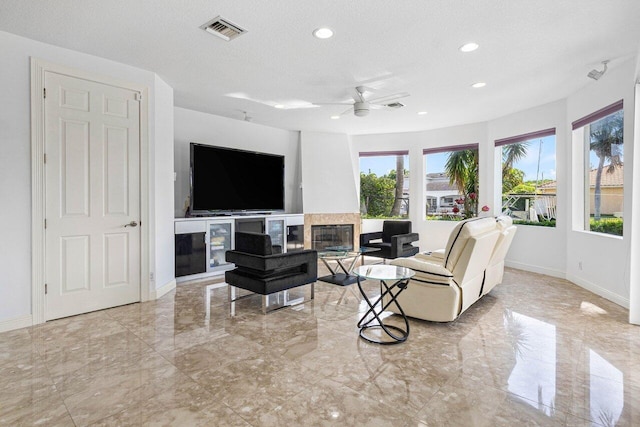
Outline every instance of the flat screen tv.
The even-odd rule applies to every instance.
[[[284,156],[191,143],[190,148],[191,174],[191,210],[192,214],[205,213],[235,213],[247,211],[267,212],[280,210],[284,210]]]

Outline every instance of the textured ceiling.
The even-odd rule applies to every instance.
[[[547,0],[525,1],[470,0],[445,1],[425,0],[305,0],[244,1],[240,0],[0,0],[0,30],[154,71],[175,89],[175,105],[242,120],[245,110],[254,122],[281,128],[358,134],[414,131],[493,119],[512,112],[563,98],[591,81],[585,76],[603,60],[610,59],[610,69],[637,54],[640,37],[640,0]],[[400,101],[406,106],[399,110],[373,110],[367,118],[344,114],[338,121],[329,118],[346,110],[344,106],[278,109],[272,105],[294,106],[350,100],[354,87],[362,84],[377,89],[376,97],[403,91],[411,94]],[[219,14],[249,31],[231,42],[225,42],[198,27]],[[334,38],[317,40],[311,34],[315,28],[327,25],[335,30]],[[457,48],[471,40],[481,45],[477,51],[463,55]],[[473,90],[471,83],[484,80],[488,86]]]

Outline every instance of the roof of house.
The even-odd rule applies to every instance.
[[[459,193],[458,192],[457,187],[454,185],[450,184],[448,180],[446,181],[427,181],[427,191],[451,191],[455,194]]]
[[[624,165],[615,166],[612,172],[608,172],[609,165],[605,165],[602,173],[601,180],[601,187],[623,187],[624,183]],[[595,168],[590,170],[590,187],[595,187],[596,178],[597,172],[597,168]],[[557,185],[556,186],[556,181],[552,181],[540,186],[539,189],[555,189]]]

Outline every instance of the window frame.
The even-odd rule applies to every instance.
[[[479,179],[480,175],[479,170],[481,162],[480,161],[480,143],[466,143],[468,144],[451,145],[429,148],[425,148],[421,151],[423,156],[422,161],[424,169],[424,175],[423,179],[424,187],[424,193],[421,200],[423,212],[422,217],[424,221],[435,221],[438,219],[429,218],[429,213],[427,209],[427,197],[431,197],[427,194],[428,186],[426,179],[429,172],[427,160],[427,155],[468,150],[476,150],[478,158],[478,175],[477,179],[479,185]],[[441,218],[440,221],[458,221],[464,219],[462,215],[458,218]],[[433,196],[439,201],[442,199],[452,197],[451,193],[445,195]],[[479,188],[477,189],[475,202],[478,205]],[[477,207],[474,217],[478,217],[480,209]],[[456,196],[461,197],[458,193]],[[454,202],[456,200],[454,195]]]
[[[364,157],[379,157],[398,156],[402,155],[407,157],[405,164],[405,169],[408,169],[410,174],[410,163],[409,150],[387,150],[385,151],[363,151],[358,153],[358,166],[359,171],[358,176],[358,190],[359,200],[358,202],[361,213],[362,211],[362,184],[360,178],[362,172],[360,169],[360,160]],[[405,215],[400,216],[400,219],[408,219],[410,216],[410,207],[411,203],[410,196],[407,199],[407,210]],[[397,217],[390,216],[375,218],[365,218],[363,214],[363,219],[393,219]],[[409,186],[408,190],[410,195],[410,179],[409,182]]]
[[[590,179],[591,168],[590,163],[591,125],[596,122],[619,112],[621,112],[623,121],[622,128],[623,135],[625,126],[624,119],[624,100],[621,99],[572,122],[572,143],[576,143],[581,144],[577,150],[578,155],[582,154],[581,189],[582,201],[580,208],[573,208],[580,213],[576,219],[574,216],[574,230],[579,222],[580,225],[578,231],[604,236],[616,238],[624,238],[624,220],[622,224],[622,234],[618,234],[591,230],[591,202]],[[623,177],[622,190],[622,210],[624,219],[624,179]],[[623,136],[622,149],[624,158],[624,138]]]
[[[557,157],[557,130],[555,126],[551,128],[549,128],[508,137],[494,140],[495,158],[499,164],[499,168],[496,168],[496,177],[495,181],[497,194],[499,197],[499,210],[502,215],[502,208],[503,204],[502,197],[502,191],[503,185],[502,174],[497,171],[502,171],[502,147],[507,145],[529,141],[540,138],[544,138],[552,136],[554,137],[555,150],[555,165],[556,171],[558,166]],[[557,228],[557,202],[558,198],[557,193],[558,189],[557,174],[556,175],[556,206],[555,204],[556,213],[555,224],[548,227]],[[538,226],[533,224],[521,223],[514,221],[517,225],[534,226]],[[496,149],[500,147],[500,151]]]

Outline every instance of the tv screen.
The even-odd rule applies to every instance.
[[[271,211],[284,209],[284,156],[211,146],[191,142],[190,148],[191,170],[191,211],[195,213],[203,211],[222,211],[226,212],[251,211]]]

